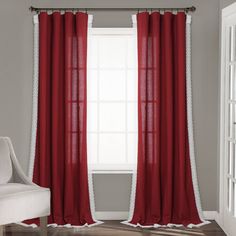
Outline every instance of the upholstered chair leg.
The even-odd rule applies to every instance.
[[[47,236],[47,216],[43,217],[40,217],[40,236]]]
[[[0,236],[3,236],[4,226],[2,225],[0,225]]]

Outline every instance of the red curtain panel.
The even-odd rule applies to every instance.
[[[138,155],[137,178],[136,193],[134,211],[132,220],[128,223],[145,226],[175,224],[182,224],[186,226],[190,224],[200,224],[201,222],[196,205],[192,180],[189,149],[187,122],[186,81],[186,16],[184,12],[180,12],[176,15],[169,12],[162,14],[155,12],[151,14],[146,12],[137,14],[138,48]]]
[[[36,145],[36,150],[33,181],[41,186],[50,188],[51,192],[51,214],[49,218],[49,223],[55,223],[61,225],[69,224],[79,226],[95,223],[92,217],[90,207],[88,183],[87,164],[86,123],[86,71],[87,49],[87,29],[88,15],[80,12],[75,14],[68,12],[64,14],[57,12],[49,15],[45,12],[39,14],[39,86],[38,109],[38,119]]]

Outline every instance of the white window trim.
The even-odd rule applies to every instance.
[[[229,86],[228,81],[229,65],[235,65],[235,62],[228,61],[229,53],[228,43],[229,37],[228,31],[230,26],[235,25],[235,21],[236,3],[233,3],[222,10],[221,29],[221,70],[220,93],[220,144],[219,148],[220,168],[220,173],[219,210],[219,215],[217,223],[219,224],[228,235],[235,235],[231,233],[234,231],[235,223],[232,221],[235,221],[235,217],[231,216],[231,219],[230,219],[226,204],[227,200],[227,177],[228,155],[227,151],[228,151],[227,145],[228,145],[227,141],[233,141],[233,139],[228,138],[227,132],[229,123],[228,118],[228,104],[236,104],[229,99]]]

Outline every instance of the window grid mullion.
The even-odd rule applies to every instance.
[[[100,41],[98,38],[97,45],[97,64],[98,68],[97,73],[97,162],[99,165],[100,161],[100,132],[99,134],[100,130],[100,88],[99,90],[100,86],[100,71],[99,67],[100,69],[99,58],[100,60],[99,53],[99,45]]]
[[[126,40],[125,50],[126,48],[125,53],[126,51],[125,56],[125,159],[127,164],[128,162],[128,133],[127,135],[128,127],[128,123],[127,125],[128,119],[128,108],[127,101],[128,93],[127,89],[128,77],[127,79],[128,74],[127,70],[128,64],[127,66],[128,62],[128,43]]]

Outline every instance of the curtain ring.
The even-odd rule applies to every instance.
[[[139,14],[139,9],[137,9],[137,13]]]
[[[86,7],[85,12],[87,15],[87,9]]]
[[[178,11],[177,9],[174,9],[172,13],[176,15],[177,15]]]
[[[48,15],[50,15],[54,12],[52,11],[54,10],[50,9],[46,11]]]

